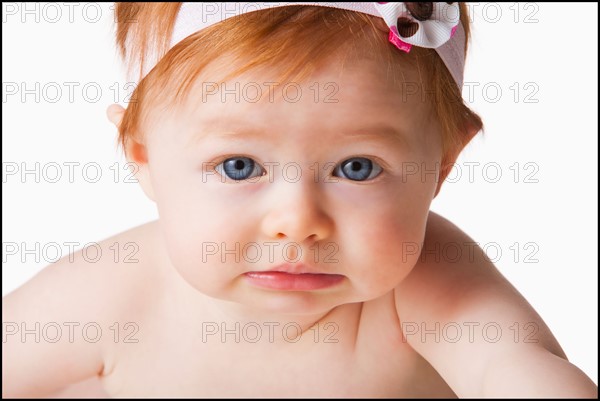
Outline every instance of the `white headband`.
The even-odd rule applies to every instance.
[[[176,21],[170,46],[171,48],[187,37],[203,29],[232,17],[260,10],[291,5],[306,5],[330,7],[355,11],[383,18],[390,29],[389,41],[402,51],[408,52],[412,46],[434,48],[443,61],[460,89],[463,84],[465,36],[460,20],[460,14],[458,3],[422,3],[340,2],[295,2],[261,3],[240,2],[236,3],[205,3],[195,2],[182,4]],[[143,77],[155,66],[158,60],[144,68]]]

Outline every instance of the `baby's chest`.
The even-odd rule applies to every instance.
[[[120,344],[114,368],[103,380],[107,392],[114,396],[125,397],[336,397],[452,397],[452,393],[445,383],[429,365],[405,343],[399,342],[385,344],[375,327],[358,330],[344,330],[321,327],[305,332],[298,341],[292,334],[287,342],[269,342],[269,337],[276,328],[242,327],[221,327],[217,325],[195,332],[156,329],[137,343]]]

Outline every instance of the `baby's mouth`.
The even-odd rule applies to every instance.
[[[269,270],[271,271],[259,271],[247,272],[244,275],[250,283],[259,287],[276,290],[291,291],[306,291],[317,290],[331,287],[338,284],[343,280],[345,276],[336,274],[314,273],[294,273],[283,271]]]

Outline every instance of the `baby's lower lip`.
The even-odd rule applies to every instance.
[[[262,272],[248,272],[243,275],[253,284],[260,287],[277,290],[294,291],[303,291],[316,290],[330,287],[339,283],[344,279],[344,275],[330,274],[312,273],[294,274],[285,272],[273,271],[266,271]]]

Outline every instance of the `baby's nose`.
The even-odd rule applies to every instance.
[[[310,182],[310,180],[302,180],[297,182],[284,182],[272,185],[279,186],[273,192],[268,210],[262,221],[261,230],[270,238],[278,239],[287,238],[298,243],[311,243],[329,238],[333,230],[334,222],[326,211],[324,206],[322,189],[318,183]]]

